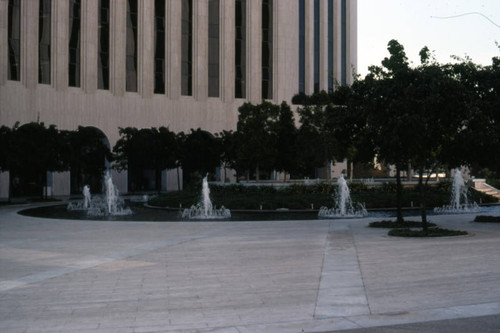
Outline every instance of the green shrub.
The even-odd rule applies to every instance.
[[[380,190],[384,192],[391,192],[396,193],[397,191],[397,183],[393,182],[384,182],[381,187]]]
[[[478,222],[493,223],[500,223],[500,216],[493,216],[479,215],[475,217],[474,222]]]

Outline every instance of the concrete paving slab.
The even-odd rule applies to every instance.
[[[432,216],[431,220],[444,227],[468,230],[473,236],[432,239],[405,239],[388,237],[385,230],[366,228],[370,219],[248,222],[107,222],[40,219],[17,215],[18,207],[0,207],[0,332],[306,332],[319,332],[382,327],[392,327],[405,330],[436,324],[437,328],[455,327],[454,322],[469,318],[483,318],[490,329],[493,317],[500,315],[500,229],[499,225],[471,223],[473,215]]]

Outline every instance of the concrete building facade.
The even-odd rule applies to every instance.
[[[119,138],[118,127],[144,128],[165,126],[176,132],[199,128],[212,132],[236,128],[239,105],[247,101],[257,103],[267,100],[277,103],[290,100],[298,91],[308,94],[321,90],[332,90],[335,82],[343,84],[351,82],[357,61],[357,0],[0,0],[0,124],[10,126],[36,121],[55,125],[60,129],[75,130],[79,125],[95,127],[105,134],[112,147]],[[67,173],[53,176],[53,193],[59,195],[68,194]],[[4,197],[8,188],[8,172],[0,175],[0,197]],[[115,175],[122,192],[127,190],[126,175]]]

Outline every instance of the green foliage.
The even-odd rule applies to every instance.
[[[429,228],[427,232],[421,230],[407,229],[401,228],[403,229],[393,229],[388,232],[388,236],[407,237],[440,237],[459,236],[468,235],[468,231],[454,230],[439,228],[435,228]]]
[[[190,183],[193,179],[190,175],[194,175],[194,179],[203,178],[205,175],[214,173],[216,168],[220,165],[221,159],[221,142],[219,138],[206,131],[199,129],[195,130],[191,130],[190,134],[183,137],[180,144],[182,148],[181,162],[184,172],[184,178],[186,183]]]
[[[4,168],[11,171],[11,190],[13,195],[43,195],[42,187],[47,185],[47,171],[51,171],[56,172],[68,170],[69,159],[68,155],[70,148],[61,132],[57,130],[56,126],[52,125],[45,127],[44,123],[31,122],[21,126],[15,125],[10,134],[10,142],[6,158],[7,162]]]
[[[91,192],[99,192],[101,188],[100,180],[106,168],[105,160],[112,161],[112,155],[108,145],[107,139],[103,133],[95,128],[79,126],[76,131],[63,131],[70,149],[68,150],[69,166],[71,173],[71,186],[73,190],[81,193],[82,187],[88,183],[91,187]]]
[[[239,184],[225,186],[209,185],[213,202],[218,206],[222,205],[231,209],[259,209],[260,205],[269,209],[275,209],[284,207],[292,209],[310,209],[312,203],[316,210],[323,206],[334,206],[334,195],[337,189],[336,184],[321,183],[312,185],[292,185],[285,187],[263,186],[246,186]],[[384,191],[380,188],[367,188],[365,184],[360,184],[351,191],[351,196],[354,202],[364,203],[366,208],[394,208],[396,204],[396,193]],[[199,200],[201,184],[196,187],[192,187],[180,193],[169,193],[160,195],[154,199],[154,204],[161,206],[178,207],[179,203],[190,206]],[[449,193],[432,192],[432,187],[428,194],[430,204],[434,206],[441,206],[449,203]],[[403,205],[409,208],[412,200],[417,204],[419,192],[410,191],[405,193]]]
[[[2,125],[0,128],[0,171],[8,171],[10,168],[9,158],[10,160],[12,153],[11,149],[12,145],[11,143],[12,137],[12,131],[9,127]]]
[[[276,170],[290,173],[297,170],[297,158],[298,152],[296,151],[297,129],[295,125],[294,117],[290,107],[285,101],[281,103],[279,115],[276,125],[277,147],[277,151],[274,166]]]
[[[240,106],[237,127],[238,136],[237,138],[238,146],[236,167],[241,171],[255,170],[256,179],[259,180],[261,171],[271,172],[276,162],[277,150],[277,142],[278,138],[276,132],[277,123],[280,112],[280,106],[274,105],[269,102],[265,102],[255,105],[248,102]]]

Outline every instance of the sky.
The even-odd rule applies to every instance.
[[[415,66],[420,63],[419,52],[425,45],[433,52],[438,62],[443,63],[453,62],[450,56],[454,55],[462,57],[469,56],[476,64],[490,65],[492,56],[500,56],[500,51],[495,42],[500,43],[500,0],[358,0],[358,65],[357,72],[363,76],[368,73],[368,65],[380,65],[383,58],[388,56],[387,45],[391,39],[395,39],[404,46],[407,57]],[[474,12],[481,13],[489,18],[494,24],[481,15],[475,14],[443,19],[437,17],[445,17],[456,16]]]

